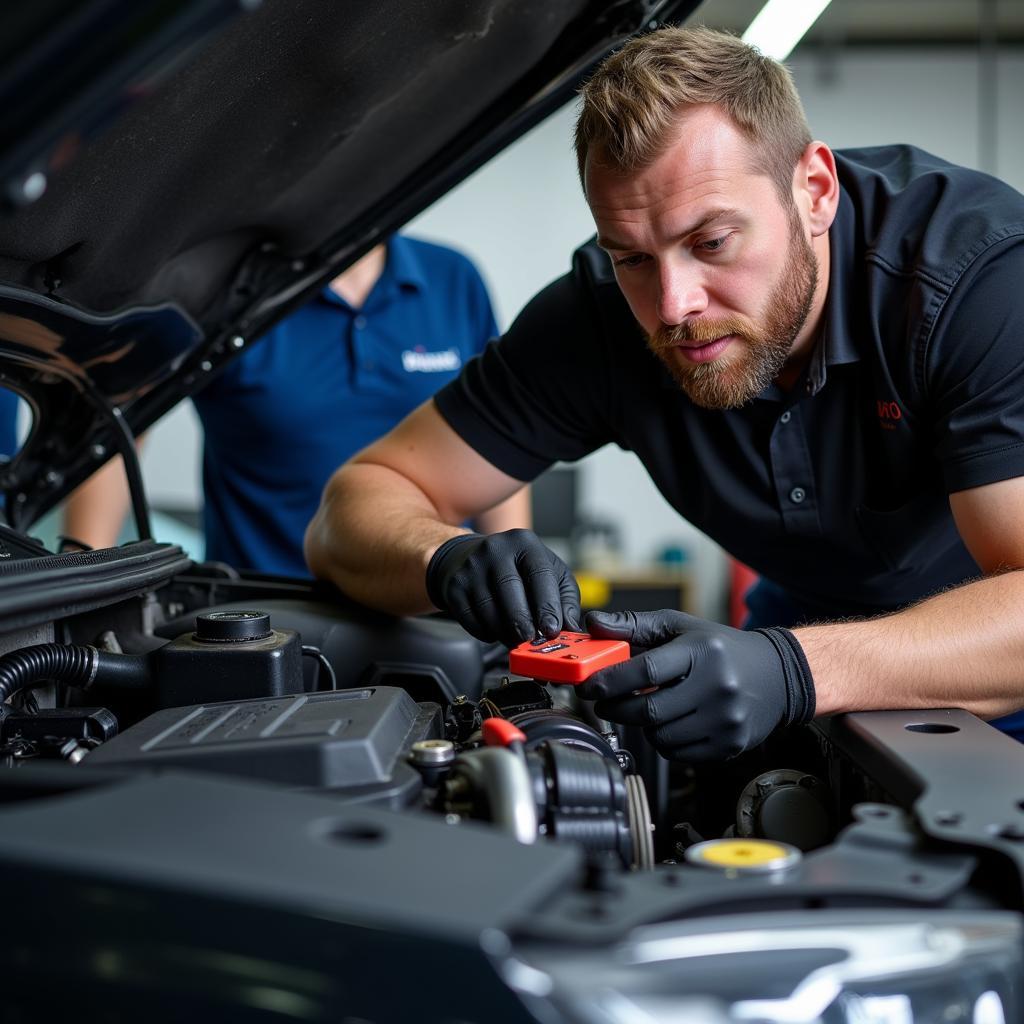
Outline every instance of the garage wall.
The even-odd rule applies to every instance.
[[[569,253],[592,233],[592,223],[578,187],[570,140],[573,111],[568,107],[539,127],[410,224],[408,232],[457,246],[476,260],[488,282],[502,329],[538,289],[567,270]],[[979,61],[974,49],[888,50],[809,54],[791,62],[814,134],[836,147],[912,142],[956,162],[977,167],[982,159],[979,150],[986,128],[979,128]],[[640,567],[665,545],[680,545],[689,551],[700,581],[700,603],[707,613],[718,611],[724,567],[715,546],[684,524],[659,496],[633,457],[609,448],[581,462],[581,501],[587,512],[620,525],[626,563]],[[194,412],[186,403],[154,427],[143,457],[143,471],[153,502],[167,507],[197,507],[200,500],[198,457],[200,441]],[[1024,136],[1019,129],[1024,88],[1024,52],[1002,51],[997,63],[998,107],[984,116],[994,118],[995,166],[987,168],[1024,192]]]

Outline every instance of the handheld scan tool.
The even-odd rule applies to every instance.
[[[620,640],[596,639],[585,633],[563,632],[553,638],[528,641],[510,650],[509,660],[510,672],[544,681],[578,685],[596,671],[629,659],[630,655],[629,643]]]

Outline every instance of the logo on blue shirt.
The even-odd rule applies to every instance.
[[[442,351],[428,352],[418,348],[414,350],[404,350],[401,354],[403,369],[408,373],[419,372],[429,373],[442,372],[451,372],[461,368],[462,362],[459,351],[453,347]]]

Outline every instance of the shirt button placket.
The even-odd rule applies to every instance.
[[[795,534],[816,535],[820,533],[817,505],[813,497],[814,474],[799,407],[794,405],[780,414],[772,433],[770,444],[771,467],[779,509],[787,531]]]
[[[373,372],[374,364],[370,354],[369,340],[364,333],[368,325],[367,316],[358,313],[353,320],[353,342],[357,366],[360,371],[367,372]]]

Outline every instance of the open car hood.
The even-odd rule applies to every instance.
[[[33,409],[33,428],[19,452],[0,474],[9,523],[24,529],[177,402],[197,389],[260,334],[351,263],[569,98],[592,64],[633,33],[687,15],[698,0],[384,0],[371,4],[335,4],[314,0],[248,2],[49,3],[29,15],[17,9],[0,14],[0,49],[18,50],[0,75],[0,99],[19,114],[0,139],[0,384],[21,393]]]

